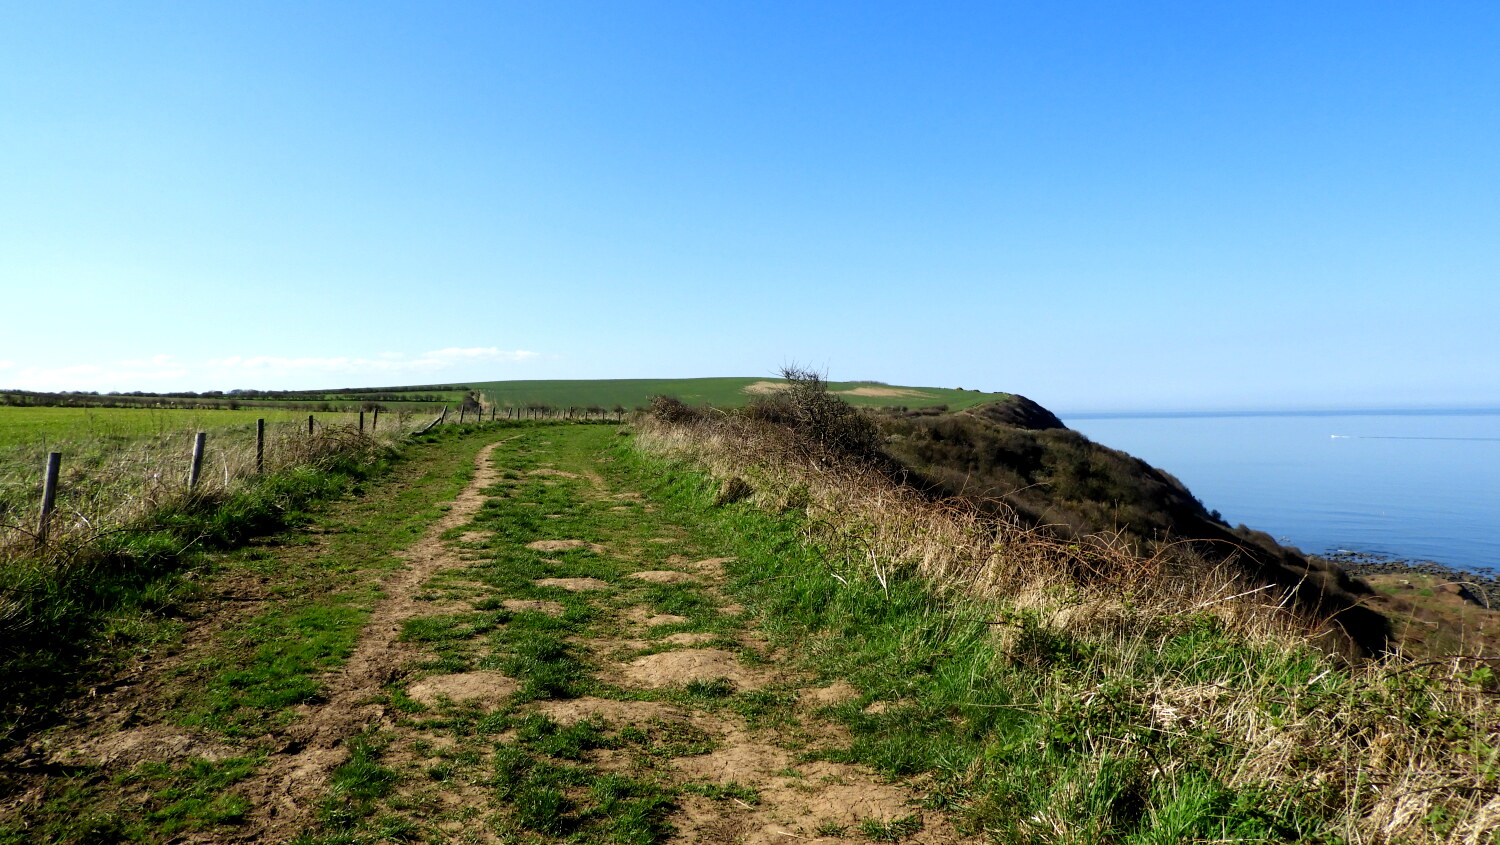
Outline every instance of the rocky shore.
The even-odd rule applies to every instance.
[[[1500,582],[1495,577],[1456,569],[1430,561],[1393,558],[1371,553],[1341,551],[1320,557],[1356,576],[1417,574],[1437,577],[1457,584],[1460,588],[1460,593],[1466,600],[1491,608],[1500,609]]]

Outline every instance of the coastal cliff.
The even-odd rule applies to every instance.
[[[1380,598],[1371,586],[1332,563],[1278,544],[1268,534],[1242,526],[1230,526],[1206,507],[1175,477],[1123,452],[1095,443],[1064,425],[1054,414],[1024,396],[1012,395],[998,401],[954,412],[898,411],[877,416],[884,451],[907,475],[907,481],[932,495],[963,500],[987,512],[1010,511],[1044,531],[1069,541],[1125,544],[1135,555],[1190,557],[1210,566],[1227,566],[1255,586],[1272,585],[1287,592],[1301,609],[1336,622],[1365,653],[1380,653],[1390,646],[1391,626],[1386,616],[1369,606]]]

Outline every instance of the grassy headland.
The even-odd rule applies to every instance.
[[[897,776],[925,778],[933,802],[955,808],[978,829],[1003,842],[1500,842],[1500,685],[1492,657],[1462,653],[1416,659],[1395,654],[1351,660],[1358,652],[1326,612],[1301,600],[1296,588],[1193,553],[1190,544],[1171,554],[1081,530],[1062,535],[1004,506],[985,507],[903,483],[875,450],[882,440],[872,421],[836,411],[815,384],[772,406],[737,415],[696,415],[665,405],[639,438],[649,452],[711,474],[720,506],[782,514],[810,552],[782,552],[746,585],[746,599],[766,611],[766,626],[807,651],[824,676],[848,678],[864,695],[841,712],[855,738],[847,756]]]

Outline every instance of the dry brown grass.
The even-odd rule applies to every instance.
[[[741,417],[715,416],[670,423],[640,420],[639,445],[648,452],[692,463],[722,480],[741,479],[764,509],[804,509],[807,539],[828,550],[828,564],[840,578],[870,577],[883,584],[897,574],[915,573],[970,614],[1022,618],[1091,646],[1081,675],[1040,677],[1038,699],[1078,701],[1088,710],[1110,690],[1127,689],[1121,712],[1138,713],[1136,729],[1166,736],[1211,736],[1215,752],[1160,760],[1150,752],[1121,751],[1116,736],[1095,738],[1110,753],[1141,753],[1155,780],[1190,780],[1201,772],[1232,788],[1262,788],[1315,808],[1321,819],[1350,843],[1500,843],[1500,665],[1472,656],[1420,661],[1396,657],[1356,660],[1336,627],[1292,608],[1286,591],[1251,583],[1170,547],[1151,558],[1136,557],[1106,535],[1065,543],[1005,515],[983,516],[970,504],[928,500],[875,468],[813,449],[783,430]],[[1221,630],[1229,648],[1205,657],[1189,671],[1157,671],[1159,653],[1187,631]],[[1087,841],[1077,822],[1042,814],[1032,821],[1046,839]],[[1018,628],[998,623],[993,630],[1000,652],[1013,652]]]
[[[188,488],[192,432],[175,432],[129,439],[105,439],[54,444],[51,448],[65,452],[55,508],[47,524],[47,542],[51,546],[70,547],[141,522],[155,512],[192,502],[221,500],[257,474],[255,438],[253,428],[210,432],[197,486]],[[304,423],[284,423],[267,426],[263,473],[274,474],[301,467],[322,468],[341,457],[387,446],[410,431],[414,419],[392,415],[378,434],[361,432],[352,425],[317,426],[309,435]],[[17,449],[0,457],[0,560],[38,554],[38,525],[42,484],[39,452]]]

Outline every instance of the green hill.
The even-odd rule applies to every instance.
[[[646,405],[652,395],[672,395],[691,405],[710,405],[727,408],[743,406],[756,394],[778,389],[785,381],[778,378],[720,377],[683,379],[543,380],[524,380],[469,383],[468,387],[483,394],[487,400],[502,406],[523,406],[529,403],[545,403],[555,406],[588,406],[633,408]],[[925,407],[944,405],[955,410],[993,401],[1006,395],[958,388],[912,387],[861,381],[857,382],[829,382],[829,389],[853,405],[872,407]]]

